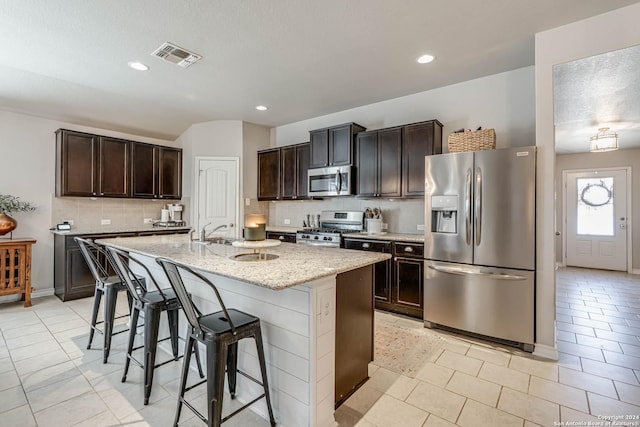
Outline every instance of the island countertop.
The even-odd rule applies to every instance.
[[[276,259],[265,261],[240,261],[231,258],[235,255],[253,251],[226,245],[213,243],[208,245],[190,242],[188,235],[161,235],[159,236],[127,237],[104,239],[97,239],[97,242],[128,251],[154,257],[165,257],[197,269],[275,290],[283,289],[341,273],[389,259],[390,254],[363,251],[283,243],[267,250],[269,254],[278,255]]]

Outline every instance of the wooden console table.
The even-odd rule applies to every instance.
[[[20,293],[25,307],[31,307],[31,264],[32,244],[36,243],[36,240],[29,238],[18,238],[9,240],[0,239],[0,296]]]

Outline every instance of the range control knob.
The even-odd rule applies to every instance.
[[[314,239],[317,240],[319,239],[319,236],[315,235],[317,236],[314,236]]]

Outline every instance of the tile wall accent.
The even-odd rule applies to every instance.
[[[111,219],[110,227],[130,227],[144,224],[144,218],[160,219],[161,211],[165,204],[181,202],[184,206],[183,218],[188,218],[188,209],[190,201],[186,198],[181,201],[173,200],[151,200],[108,198],[68,197],[57,197],[51,196],[51,210],[52,214],[51,225],[53,226],[66,220],[73,220],[74,228],[91,229],[100,228],[102,219]]]
[[[424,225],[424,199],[406,199],[402,200],[388,199],[361,199],[353,197],[336,197],[315,201],[285,201],[269,202],[269,224],[273,226],[286,226],[301,227],[307,214],[318,214],[323,210],[340,210],[363,211],[368,207],[380,207],[383,214],[383,222],[388,224],[388,231],[398,233],[423,234],[422,230],[417,230],[417,225]],[[285,224],[284,219],[289,219],[291,224]]]

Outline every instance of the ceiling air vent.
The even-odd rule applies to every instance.
[[[202,56],[186,50],[171,43],[166,42],[155,50],[151,55],[172,63],[184,68],[188,67],[202,58]]]

